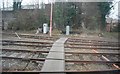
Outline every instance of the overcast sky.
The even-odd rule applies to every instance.
[[[42,1],[46,3],[49,3],[47,2],[51,0],[23,0],[22,3],[22,5],[26,5],[37,4],[38,2],[41,3]],[[111,10],[111,12],[110,17],[115,18],[117,18],[118,12],[118,2],[116,5],[115,3],[119,1],[120,1],[120,0],[114,0],[113,4],[115,4],[114,7],[115,8]],[[5,3],[5,7],[8,6],[12,6],[13,2],[13,0],[6,0],[0,0],[0,8],[2,8],[2,2],[4,1]],[[120,2],[119,3],[120,5]]]
[[[112,10],[111,11],[110,17],[117,18],[118,18],[117,15],[118,17],[118,13],[120,10],[118,7],[118,4],[120,7],[119,3],[120,4],[120,2],[119,2],[120,0],[115,0],[114,0],[113,4],[115,4]],[[116,4],[116,2],[117,2],[117,3]]]

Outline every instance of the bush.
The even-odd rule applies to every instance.
[[[16,11],[15,13],[15,17],[16,19],[15,20],[10,22],[8,26],[8,29],[13,30],[24,30],[24,31],[37,29],[38,27],[42,27],[42,24],[46,22],[48,22],[48,21],[46,17],[43,13],[40,12],[40,10],[35,11],[37,10],[29,11],[24,11],[20,10],[22,11]]]

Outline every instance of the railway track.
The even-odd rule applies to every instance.
[[[87,74],[91,72],[104,72],[102,73],[110,72],[114,74],[113,70],[114,71],[116,71],[120,70],[119,66],[120,64],[120,63],[119,59],[116,59],[120,56],[119,52],[109,52],[110,50],[115,51],[119,51],[119,49],[118,42],[114,42],[112,43],[105,41],[96,41],[82,40],[84,41],[79,40],[79,41],[75,39],[76,40],[72,39],[73,40],[68,39],[66,42],[64,48],[65,46],[65,71],[63,71],[67,73],[72,72],[76,72],[87,73]],[[50,59],[50,58],[45,59],[47,58],[46,57],[49,52],[49,50],[39,50],[31,49],[33,50],[28,49],[6,48],[2,48],[2,52],[0,57],[2,57],[3,67],[3,71],[6,72],[37,72],[42,73],[41,70],[41,69],[43,66],[45,60]],[[41,47],[45,48],[47,47],[51,47],[53,43],[51,42],[42,42],[28,41],[22,40],[24,41],[16,40],[2,40],[3,47],[4,46],[12,46],[10,45],[17,46],[23,46],[28,47],[26,46],[35,47]],[[108,52],[97,52],[97,50],[105,50]],[[112,58],[117,58],[113,60],[107,60]],[[81,52],[82,50],[83,49],[86,51]],[[73,51],[77,49],[79,50],[75,51]],[[5,64],[10,63],[7,65]],[[97,66],[98,68],[94,67]],[[70,49],[71,51],[68,50]],[[57,60],[59,60],[58,58]],[[87,52],[88,51],[90,52]]]
[[[73,39],[69,38],[68,41],[73,42],[82,42],[86,43],[84,42],[89,43],[93,42],[94,44],[94,42],[101,43],[114,43],[112,44],[118,43],[119,45],[119,42],[108,41],[102,40],[95,40],[83,39]]]
[[[119,50],[119,42],[114,42],[112,43],[108,41],[103,41],[91,40],[75,39],[68,39],[66,42],[65,47],[65,51],[72,51],[70,52],[74,51],[74,53],[70,53],[68,56],[66,53],[65,58],[69,59],[73,59],[71,60],[75,62],[73,63],[67,63],[66,61],[66,70],[70,71],[73,70],[71,71],[87,70],[85,69],[90,70],[100,70],[96,67],[99,67],[99,69],[102,65],[101,71],[107,70],[106,69],[111,67],[112,69],[116,69],[120,70],[120,63],[119,59],[120,55]],[[115,64],[116,63],[111,64],[103,63],[103,61],[110,61],[108,62],[112,61],[110,62],[114,61],[112,60],[117,61],[119,62]],[[92,63],[95,62],[94,64],[86,64],[87,61],[85,63],[85,59],[86,60],[92,60]],[[96,64],[96,61],[102,61],[102,64],[98,65],[100,64]],[[108,51],[106,53],[104,52],[98,52],[98,50]],[[79,61],[82,61],[80,60],[84,61],[81,65],[81,62]],[[110,51],[112,50],[113,52],[111,53]],[[119,54],[114,54],[114,53],[118,53]],[[115,52],[116,51],[118,52]],[[75,61],[76,60],[78,61]]]
[[[2,57],[2,62],[3,70],[5,71],[14,70],[19,71],[19,70],[23,71],[27,71],[28,69],[28,71],[33,70],[41,70],[42,67],[44,63],[45,62],[41,60],[35,61],[33,60],[36,59],[44,58],[48,55],[46,54],[45,54],[37,52],[32,52],[18,51],[20,52],[16,51],[18,52],[14,51],[5,51],[3,50],[4,53],[3,53],[1,57]]]
[[[35,50],[37,51],[28,49],[27,50],[25,49],[22,50],[18,49],[13,49],[3,48],[2,51],[2,55],[1,53],[2,60],[3,70],[6,71],[12,70],[21,71],[30,71],[37,70],[41,70],[42,67],[44,63],[43,59],[42,61],[41,58],[46,58],[46,57],[48,53],[48,50],[46,54],[46,51],[37,52],[41,50]],[[33,60],[38,59],[40,60],[35,61]]]
[[[53,43],[49,42],[37,42],[33,41],[35,42],[31,41],[27,41],[15,40],[2,40],[2,44],[3,46],[7,45],[11,45],[24,46],[29,46],[42,47],[51,47]]]
[[[41,70],[42,66],[43,66],[44,62],[43,60],[40,60],[41,59],[47,58],[46,57],[49,51],[51,46],[52,46],[53,42],[49,42],[49,41],[47,42],[39,40],[39,41],[36,40],[34,41],[34,38],[30,38],[33,39],[33,40],[28,41],[30,40],[20,39],[21,40],[16,39],[18,40],[5,39],[1,40],[2,44],[2,54],[1,52],[0,57],[2,57],[2,63],[3,71],[7,72],[8,71],[14,70],[15,71],[32,71],[39,70],[37,71]],[[39,60],[34,61],[36,60],[35,59],[40,59]],[[54,41],[50,39],[49,39],[50,41]],[[48,40],[48,39],[47,37],[46,40]]]
[[[80,42],[75,43],[71,42],[67,42],[67,44],[72,45],[80,45],[93,46],[113,46],[111,47],[119,46],[120,44],[116,43],[112,44],[114,43],[109,44],[111,43],[99,43],[95,42],[97,43],[93,42],[86,43]]]
[[[101,53],[97,53],[85,52],[79,52],[69,51],[65,51],[66,54],[87,54],[100,55],[120,55],[119,53],[114,52],[110,53],[112,52],[108,53],[110,52],[106,53],[102,52]],[[45,53],[49,53],[49,51],[47,50],[35,50],[23,49],[16,49],[6,48],[2,48],[2,51],[14,51],[18,52],[16,51],[20,52],[18,51],[30,52],[34,52]],[[53,50],[53,52],[54,52],[54,51]]]

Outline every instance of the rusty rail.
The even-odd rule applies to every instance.
[[[16,73],[14,74],[19,73],[34,73],[32,74],[36,73],[34,74],[46,73],[47,74],[48,73],[55,74],[53,73],[58,74],[56,73],[61,74],[59,73],[64,74],[62,73],[71,74],[119,74],[120,70],[113,69],[111,70],[101,70],[97,71],[95,70],[84,71],[80,71],[70,70],[60,71],[56,71],[52,72],[54,71],[49,72],[47,71],[48,72],[36,71],[14,71],[16,70],[4,71],[3,69],[3,72],[8,73],[14,73],[12,74]]]
[[[101,63],[110,64],[108,63],[120,64],[120,61],[86,61],[74,60],[69,60],[65,59],[65,62],[69,62],[78,63]],[[25,58],[13,57],[3,56],[0,58],[13,59],[18,59],[26,61],[45,61],[47,59],[52,59],[53,60],[52,58],[48,58],[44,59],[46,58],[35,58],[37,59],[33,58]],[[61,59],[56,59],[59,60]]]
[[[29,38],[40,39],[49,40],[53,40],[58,38],[56,37],[57,38],[53,37],[55,38],[52,37],[40,35],[30,34],[20,34],[18,35],[26,38],[26,37]],[[13,33],[3,33],[1,34],[11,35],[15,36],[15,34]]]
[[[6,48],[2,48],[2,50],[12,51],[16,51],[29,52],[33,52],[44,53],[48,53],[49,51],[36,50],[23,49],[14,49]]]
[[[115,46],[113,47],[118,46],[120,45],[120,44],[112,44],[104,43],[106,44],[98,43],[72,43],[66,42],[66,45],[80,45],[93,46]]]
[[[49,51],[41,50],[35,50],[23,49],[14,49],[6,48],[2,48],[3,52],[4,50],[9,51],[17,51],[28,52],[32,52],[45,53],[49,53]],[[84,54],[88,55],[86,54],[99,55],[120,55],[120,53],[92,53],[84,52],[86,53],[82,52],[72,52],[68,51],[70,52],[66,51],[65,50],[65,54]],[[54,52],[54,51],[53,50],[53,52]]]
[[[120,61],[87,61],[75,60],[65,60],[65,62],[69,62],[78,63],[107,63],[105,64],[109,63],[120,64]]]
[[[84,52],[86,53],[82,52],[64,52],[67,54],[84,54],[88,55],[86,54],[98,55],[120,55],[120,53],[92,53]]]
[[[26,58],[14,57],[3,56],[1,57],[0,55],[1,58],[8,59],[17,59],[25,61],[45,61],[45,58],[36,58],[38,59],[30,58]]]
[[[70,39],[69,37],[68,41],[73,41],[74,42],[75,41],[80,42],[78,41],[90,42],[100,42],[113,43],[120,43],[118,42],[107,41],[99,40],[91,40],[79,39]]]
[[[42,47],[52,47],[52,45],[47,45],[41,44],[43,45],[38,44],[34,45],[36,44],[32,45],[34,44],[21,44],[9,43],[2,43],[2,45],[12,45],[25,46],[29,46]]]
[[[115,48],[111,47],[112,48],[104,47],[91,47],[79,46],[65,46],[65,48],[77,48],[82,49],[80,48],[87,49],[98,49],[111,50],[119,50],[119,47]]]
[[[67,39],[67,42],[69,42],[73,43],[72,42],[85,43],[97,43],[101,44],[99,43],[106,44],[114,44],[119,45],[120,43],[112,42],[114,43],[110,42],[95,42],[83,41],[73,41],[69,40],[69,41]]]
[[[26,43],[34,43],[47,44],[53,44],[53,42],[39,42],[33,41],[29,41],[17,40],[2,40],[2,42],[13,42]]]

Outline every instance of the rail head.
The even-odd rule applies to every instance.
[[[29,74],[27,73],[34,74],[119,74],[120,72],[120,70],[107,70],[93,71],[65,71],[67,70],[63,71],[52,71],[48,72],[36,71],[14,71],[10,70],[12,71],[1,71],[1,73],[5,74],[3,73],[7,73],[18,74],[18,73]]]

